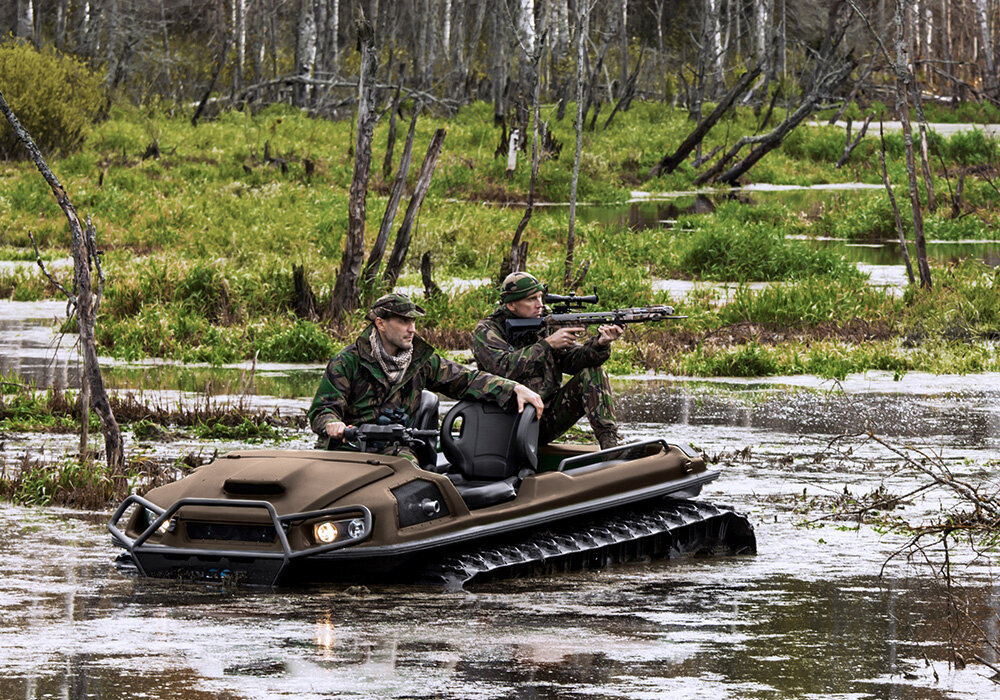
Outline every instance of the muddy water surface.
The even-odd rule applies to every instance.
[[[997,692],[990,669],[978,663],[956,669],[949,643],[967,636],[970,620],[995,633],[998,596],[989,565],[958,546],[951,555],[962,564],[960,593],[969,617],[950,615],[942,584],[925,562],[892,556],[904,543],[903,538],[833,518],[824,503],[803,509],[803,496],[831,499],[846,490],[862,495],[884,484],[895,493],[907,493],[921,483],[913,476],[889,474],[892,461],[882,448],[854,438],[842,457],[831,456],[827,443],[837,435],[877,426],[886,439],[935,446],[963,478],[975,478],[997,458],[1000,441],[1000,377],[904,377],[900,383],[877,373],[834,386],[808,379],[761,382],[696,382],[646,378],[615,382],[627,436],[664,435],[689,440],[711,455],[720,455],[726,473],[703,497],[734,504],[754,521],[760,550],[758,556],[661,562],[489,585],[458,593],[400,587],[351,588],[340,585],[288,591],[247,591],[139,580],[114,568],[103,514],[0,505],[0,698],[87,697],[199,697],[612,698],[701,697],[986,698]],[[953,501],[949,495],[932,491],[912,498],[902,511],[916,520]],[[997,661],[987,648],[975,647],[989,661]]]
[[[862,435],[871,429],[894,445],[914,444],[935,450],[959,478],[978,483],[991,475],[1000,460],[1000,375],[957,377],[872,373],[832,384],[806,377],[753,381],[695,381],[640,376],[614,382],[625,436],[684,439],[718,460],[724,476],[705,490],[704,498],[732,504],[750,516],[759,538],[757,556],[658,562],[482,586],[458,593],[404,587],[331,585],[304,590],[248,591],[140,580],[115,568],[104,514],[0,504],[0,699],[61,697],[300,698],[352,697],[447,698],[761,698],[788,697],[891,698],[987,698],[1000,691],[983,663],[956,668],[953,647],[996,664],[996,655],[981,643],[965,644],[978,627],[996,639],[1000,589],[993,584],[993,555],[978,559],[969,548],[952,544],[959,610],[949,605],[938,565],[944,556],[938,547],[908,558],[905,538],[837,515],[836,503],[846,491],[860,497],[882,487],[897,495],[910,494],[926,482],[912,474],[893,470],[899,459]],[[157,365],[108,368],[114,387],[147,387],[150,400],[182,400],[206,391],[220,401],[238,400],[234,387],[246,387],[247,367],[214,369]],[[0,348],[7,367],[50,384],[76,385],[73,351],[44,340],[22,311],[0,319]],[[302,411],[308,402],[321,367],[262,366],[253,377],[250,405]],[[54,455],[74,448],[72,435],[0,435],[6,469],[26,451]],[[185,438],[151,446],[126,435],[128,450],[178,457],[192,450],[224,451],[241,445]],[[928,490],[909,497],[895,513],[917,523],[956,501],[950,493]],[[311,437],[291,434],[282,447],[309,447]]]

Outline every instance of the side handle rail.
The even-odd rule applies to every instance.
[[[148,549],[168,549],[176,553],[195,554],[217,556],[237,556],[244,557],[250,555],[261,558],[280,558],[287,562],[293,559],[334,550],[362,541],[370,536],[372,528],[372,516],[370,510],[361,504],[278,516],[272,504],[266,501],[232,499],[183,498],[165,509],[138,495],[129,495],[112,516],[107,526],[117,544],[132,553],[144,547]],[[170,520],[179,509],[189,505],[219,507],[263,508],[269,513],[283,552],[250,552],[246,550],[184,549],[170,547],[166,545],[146,544],[147,539],[164,523]],[[314,518],[342,516],[340,515],[359,514],[364,520],[364,527],[361,535],[331,543],[293,551],[288,541],[283,525]],[[146,508],[157,516],[142,533],[133,540],[118,527],[118,522],[132,504]]]
[[[614,458],[612,457],[635,447],[650,445],[661,445],[665,451],[670,449],[668,444],[663,438],[653,438],[629,443],[597,451],[566,458],[560,461],[556,471],[566,471]]]

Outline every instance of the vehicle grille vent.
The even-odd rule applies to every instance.
[[[276,533],[274,526],[264,525],[240,525],[220,523],[210,523],[190,522],[185,524],[189,540],[216,540],[239,541],[257,543],[270,543],[275,541]]]
[[[277,495],[285,492],[285,488],[281,482],[275,481],[266,481],[230,478],[224,482],[224,489],[227,493],[235,495]]]

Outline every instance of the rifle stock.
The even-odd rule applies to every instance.
[[[537,318],[515,318],[506,320],[507,337],[517,337],[527,333],[540,331],[544,328],[549,329],[564,327],[599,325],[617,325],[623,327],[628,324],[645,323],[665,320],[685,318],[685,316],[675,315],[673,307],[664,305],[609,310],[605,311],[551,314]]]

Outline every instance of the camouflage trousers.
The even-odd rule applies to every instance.
[[[544,399],[545,406],[540,423],[539,438],[539,445],[548,444],[568,431],[581,417],[586,416],[601,447],[609,447],[617,444],[618,435],[609,382],[606,373],[599,367],[592,367],[581,370],[555,392]]]

